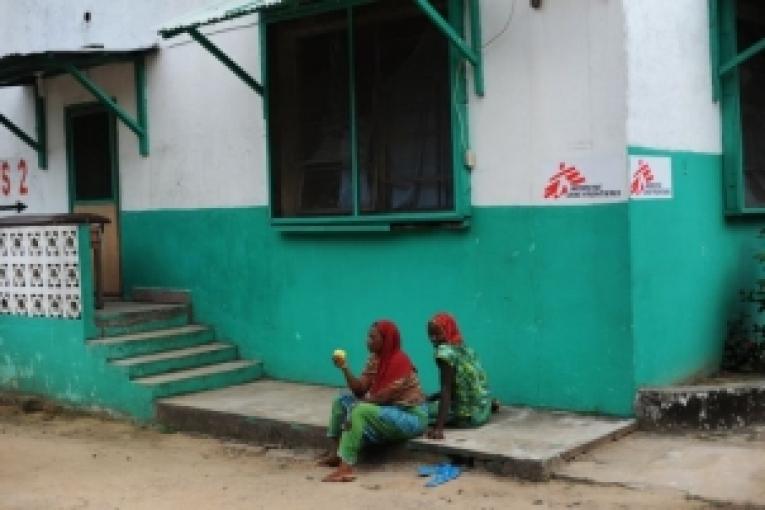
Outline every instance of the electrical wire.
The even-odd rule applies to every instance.
[[[260,25],[258,21],[242,23],[231,26],[216,29],[203,32],[203,33],[207,38],[214,35],[245,29]],[[185,40],[180,40],[180,41],[171,43],[166,46],[168,48],[172,48],[186,45],[187,44],[194,43],[193,39],[190,38]]]
[[[502,36],[503,36],[508,29],[514,16],[515,8],[516,4],[516,0],[511,0],[510,9],[508,16],[501,30],[493,36],[487,41],[482,45],[482,50],[488,47],[495,42]]]

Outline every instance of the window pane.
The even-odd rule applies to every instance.
[[[343,11],[270,25],[268,32],[269,128],[273,196],[273,209],[275,217],[348,214],[352,212],[349,111],[349,88],[347,14]]]
[[[111,150],[109,132],[109,124],[110,118],[107,111],[74,116],[71,121],[72,129],[72,155],[74,166],[75,194],[75,200],[104,200],[113,198],[112,183]]]
[[[761,52],[739,67],[743,158],[745,193],[745,207],[765,207],[765,52]],[[765,3],[760,0],[739,0],[737,5],[738,13],[738,42],[738,51],[741,52],[765,37]]]
[[[454,201],[451,154],[448,46],[446,39],[411,1],[380,2],[354,10],[355,64],[361,212],[396,212],[452,209]],[[445,14],[444,2],[433,3]]]

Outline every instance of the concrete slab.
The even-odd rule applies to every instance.
[[[489,424],[477,429],[464,430],[448,429],[445,441],[432,441],[422,438],[410,441],[410,449],[430,454],[455,455],[476,462],[495,472],[533,480],[545,480],[560,462],[602,441],[610,440],[630,432],[634,426],[634,420],[614,419],[559,412],[506,407],[493,417]],[[228,388],[161,400],[158,404],[158,420],[172,427],[243,439],[304,446],[326,446],[325,428],[329,418],[330,403],[340,389],[267,380]]]
[[[533,480],[544,480],[549,478],[553,468],[568,459],[601,443],[617,439],[633,431],[635,427],[634,419],[621,419],[518,407],[503,407],[485,426],[475,429],[454,429],[448,430],[443,441],[433,441],[422,438],[410,441],[411,448],[470,458],[486,463],[486,467],[493,471]]]
[[[686,433],[664,434],[639,431],[617,442],[602,446],[555,470],[555,476],[564,479],[637,488],[664,488],[684,491],[691,497],[725,505],[734,504],[744,508],[765,508],[765,426],[746,430],[711,433]]]
[[[635,406],[636,415],[641,429],[670,431],[688,429],[707,430],[733,428],[765,423],[765,376],[726,376],[708,380],[698,384],[648,388],[642,388],[638,391]]]

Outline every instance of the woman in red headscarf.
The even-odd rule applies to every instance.
[[[438,313],[427,324],[428,336],[435,349],[434,354],[440,377],[440,391],[428,398],[432,405],[430,410],[431,426],[427,433],[427,437],[433,439],[443,439],[443,430],[445,425],[464,427],[475,427],[486,423],[497,404],[490,399],[486,375],[473,351],[464,345],[461,333],[454,318],[446,313]]]
[[[381,319],[371,326],[368,333],[367,346],[370,353],[366,366],[361,375],[357,378],[351,372],[344,357],[333,356],[333,362],[342,371],[352,395],[342,395],[334,401],[327,435],[337,442],[337,451],[330,454],[320,461],[320,465],[335,467],[335,471],[325,477],[322,481],[350,481],[355,478],[352,467],[357,461],[363,443],[381,444],[406,440],[423,434],[428,422],[428,410],[414,365],[400,347],[400,334],[394,323]]]

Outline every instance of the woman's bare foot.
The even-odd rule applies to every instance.
[[[349,482],[354,481],[356,477],[353,473],[352,467],[342,461],[337,469],[322,479],[323,482]]]
[[[336,453],[332,453],[328,452],[321,457],[317,460],[317,466],[337,468],[342,462],[340,458]]]

